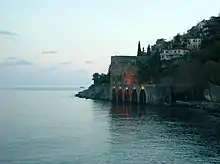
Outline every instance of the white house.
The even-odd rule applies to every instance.
[[[185,48],[190,49],[199,49],[201,46],[202,40],[199,38],[191,38],[187,40],[187,47]]]
[[[171,60],[182,57],[187,53],[190,51],[186,49],[182,49],[180,48],[178,49],[174,49],[166,50],[162,50],[164,51],[160,54],[161,60]]]

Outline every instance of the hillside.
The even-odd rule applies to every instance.
[[[146,82],[152,79],[154,83],[158,84],[173,85],[173,91],[174,97],[182,99],[183,97],[187,97],[192,100],[199,100],[203,99],[203,94],[205,89],[209,89],[209,82],[216,85],[220,85],[220,78],[219,74],[220,70],[220,16],[212,17],[208,20],[204,20],[193,27],[184,34],[177,34],[172,40],[168,41],[165,39],[158,39],[155,45],[152,46],[151,58],[143,64],[139,64],[139,76],[141,80]],[[161,62],[159,55],[164,50],[183,49],[187,49],[189,38],[195,39],[196,38],[201,40],[201,44],[199,48],[190,50],[185,56],[178,58],[170,60],[162,60]],[[181,85],[183,87],[176,87]]]

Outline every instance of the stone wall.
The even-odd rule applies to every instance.
[[[111,57],[110,72],[110,86],[122,85],[127,84],[134,84],[136,83],[137,75],[137,71],[138,69],[136,65],[136,56],[113,56]]]
[[[217,102],[220,103],[220,86],[219,86],[209,83],[209,90],[205,90],[204,95],[206,99],[213,102]]]
[[[138,83],[138,67],[137,65],[142,63],[146,64],[151,57],[149,56],[113,56],[111,57],[110,72],[110,86],[122,85],[120,86],[136,84]]]
[[[164,86],[158,86],[154,84],[144,84],[142,85],[137,84],[133,85],[129,85],[121,87],[122,86],[115,86],[111,88],[110,92],[111,96],[111,100],[113,100],[119,102],[119,101],[123,102],[144,103],[153,103],[157,104],[166,102],[169,103],[171,102],[171,92],[170,87]],[[133,94],[136,93],[137,100],[136,101],[134,100],[135,98]],[[126,97],[127,92],[129,95],[128,100]],[[121,93],[122,99],[119,98],[120,94],[120,91]],[[143,98],[143,94],[145,95]],[[144,102],[142,101],[144,98]]]
[[[138,69],[137,62],[142,62],[146,63],[146,62],[149,58],[149,56],[143,56],[139,57],[135,56],[112,56],[111,58],[110,71],[110,96],[111,100],[125,102],[134,102],[134,98],[134,97],[138,98],[135,101],[137,103],[151,103],[170,102],[170,87],[162,86],[157,86],[154,84],[138,84]],[[129,96],[129,98],[126,97],[127,93]],[[133,96],[135,92],[136,96]]]

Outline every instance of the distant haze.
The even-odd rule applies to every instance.
[[[140,40],[143,47],[153,43],[159,38],[165,38],[169,39],[178,33],[182,33],[203,19],[208,19],[210,16],[217,15],[219,11],[220,1],[216,0],[205,1],[193,0],[184,0],[180,1],[168,0],[153,0],[149,1],[145,0],[112,0],[108,1],[98,0],[33,0],[29,1],[25,0],[0,0],[0,20],[1,24],[0,31],[0,85],[29,85],[42,84],[55,85],[86,84],[91,83],[92,72],[107,72],[110,61],[110,56],[115,54],[126,55],[136,55],[138,41]]]

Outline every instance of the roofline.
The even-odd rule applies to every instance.
[[[138,56],[129,56],[119,55],[115,55],[110,57],[133,57],[133,58]]]
[[[166,49],[162,50],[164,51],[177,50],[190,50],[186,48],[173,48],[171,49]]]
[[[187,37],[187,39],[201,39],[202,40],[200,37]]]

